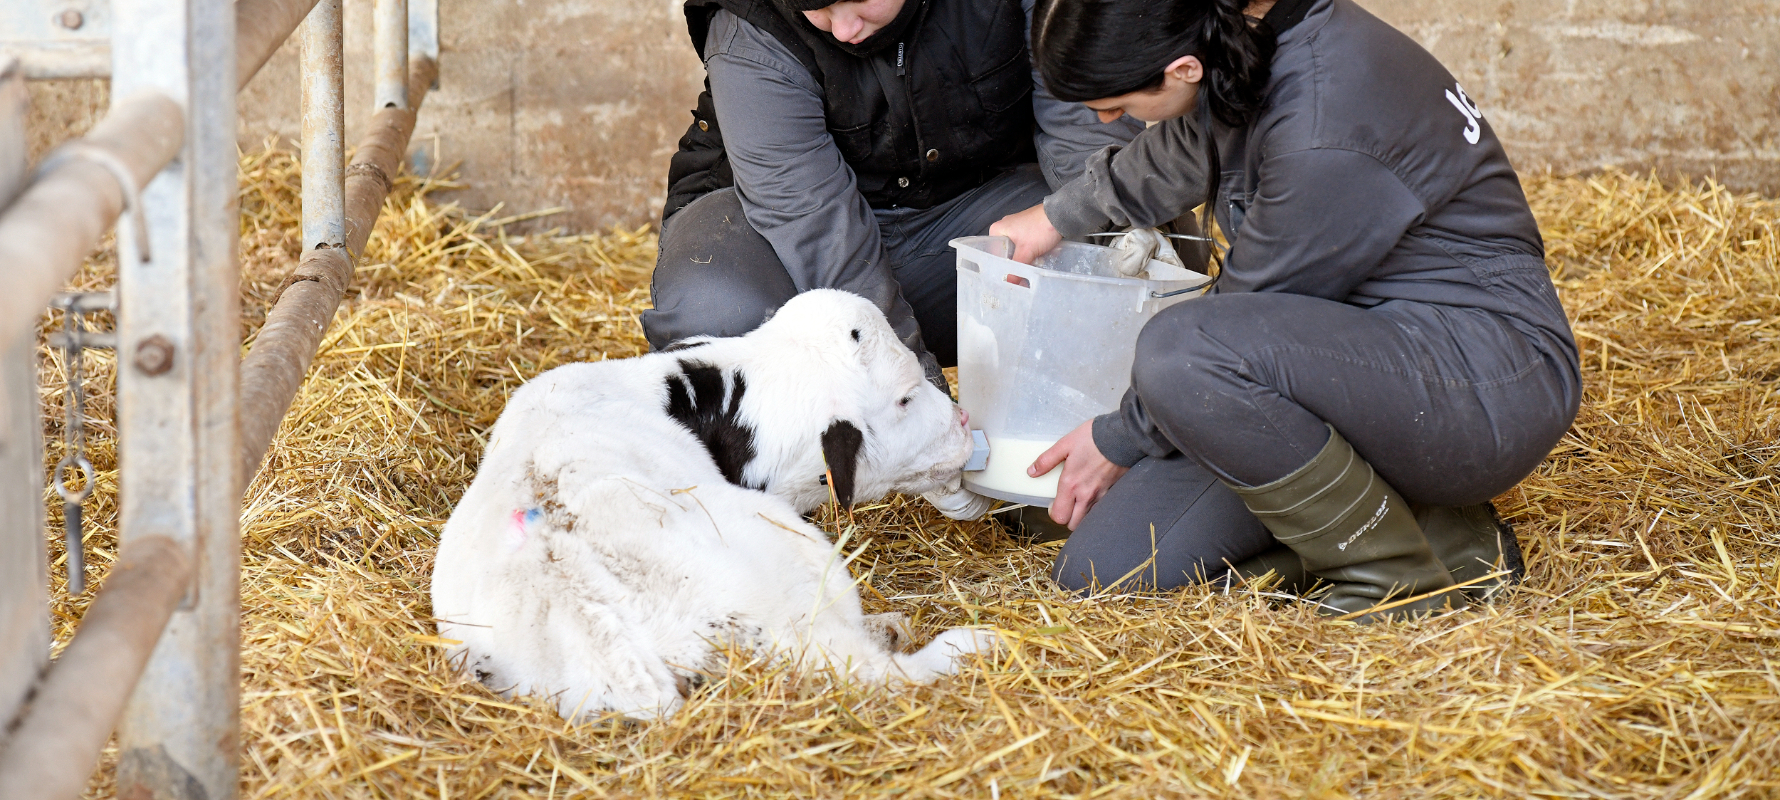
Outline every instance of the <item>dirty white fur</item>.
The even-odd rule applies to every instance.
[[[933,386],[872,304],[852,294],[822,289],[800,295],[746,337],[696,340],[691,346],[631,359],[564,366],[540,376],[515,393],[495,426],[481,469],[445,527],[432,581],[433,606],[441,637],[462,641],[449,651],[454,663],[502,692],[552,695],[566,718],[615,711],[640,718],[671,714],[704,672],[715,667],[714,646],[730,642],[808,666],[830,666],[859,680],[922,682],[953,671],[958,656],[993,647],[991,632],[954,628],[912,655],[894,652],[893,622],[866,618],[839,548],[800,516],[829,499],[822,434],[841,421],[863,433],[851,494],[859,502],[892,492],[955,490],[971,445],[957,408]],[[707,408],[729,409],[738,375],[746,388],[725,431],[732,442],[750,427],[754,456],[741,471],[741,487],[726,480],[704,442],[669,412],[669,386],[689,365],[715,367],[722,376],[722,398],[703,397]]]

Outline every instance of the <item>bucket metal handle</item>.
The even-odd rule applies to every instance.
[[[1162,234],[1165,238],[1194,241],[1211,242],[1216,241],[1209,237],[1193,235],[1177,234]],[[1130,235],[1133,231],[1117,231],[1115,232],[1106,232],[1085,234],[1088,237],[1117,237]]]
[[[1164,293],[1153,291],[1149,292],[1152,299],[1157,299],[1165,298],[1196,291],[1203,292],[1208,292],[1216,285],[1221,274],[1216,276],[1212,276],[1210,280],[1202,284]]]

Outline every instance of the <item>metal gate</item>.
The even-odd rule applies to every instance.
[[[421,101],[438,76],[437,0],[374,0],[376,104],[370,130],[349,165],[344,158],[341,0],[0,0],[0,782],[4,800],[80,797],[103,746],[117,732],[119,797],[221,800],[237,794],[239,679],[240,500],[315,356],[402,161]],[[68,333],[118,350],[119,556],[63,654],[50,663],[43,456],[35,367],[36,326],[57,293],[115,223],[118,243],[117,287],[110,298],[62,298],[63,304],[116,305],[116,336]],[[247,356],[241,359],[235,94],[302,24],[303,253]],[[25,160],[26,79],[110,78],[112,106],[88,135],[60,145],[30,171]]]

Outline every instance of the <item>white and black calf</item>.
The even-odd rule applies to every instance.
[[[495,426],[479,472],[445,526],[433,576],[433,611],[454,663],[503,693],[552,695],[565,717],[614,711],[644,717],[671,714],[700,675],[714,668],[716,647],[734,644],[807,665],[828,665],[857,679],[925,681],[954,670],[957,657],[994,646],[991,631],[951,629],[914,654],[896,653],[892,623],[863,616],[855,585],[834,544],[800,516],[834,496],[844,505],[894,492],[956,491],[971,446],[961,411],[931,383],[874,306],[853,294],[821,289],[797,296],[754,332],[735,338],[690,340],[666,351],[631,359],[565,366],[545,373],[516,392]]]

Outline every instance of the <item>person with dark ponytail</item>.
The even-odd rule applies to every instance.
[[[1153,124],[1127,147],[1110,147],[1090,158],[1085,173],[1036,205],[992,225],[1027,262],[1069,238],[1110,229],[1151,227],[1202,205],[1228,242],[1210,292],[1157,314],[1139,335],[1130,389],[1116,412],[1086,422],[1035,461],[1031,475],[1063,469],[1051,516],[1073,530],[1053,566],[1054,579],[1077,592],[1107,583],[1163,589],[1233,573],[1245,578],[1276,571],[1295,589],[1322,583],[1321,611],[1363,619],[1429,612],[1484,598],[1525,574],[1517,541],[1490,501],[1533,471],[1567,430],[1579,408],[1580,372],[1575,342],[1544,261],[1542,240],[1517,177],[1483,113],[1449,72],[1424,49],[1350,0],[1173,0],[1038,0],[1031,31],[1034,65],[1054,97],[1081,102],[1109,121],[1128,115]]]

